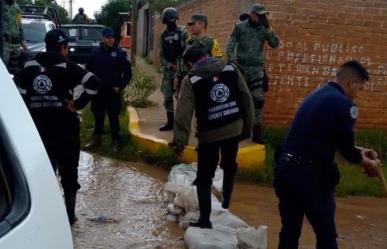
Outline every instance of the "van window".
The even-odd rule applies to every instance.
[[[1,117],[0,119],[0,237],[1,237],[10,231],[25,219],[29,212],[31,205],[29,189],[21,166],[18,158],[14,151],[15,150],[9,140],[7,132],[2,126]]]
[[[11,193],[9,185],[7,181],[7,177],[3,168],[0,161],[0,222],[2,222],[8,213],[10,209],[11,205],[11,199],[12,201],[11,194]]]

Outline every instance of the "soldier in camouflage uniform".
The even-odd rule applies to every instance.
[[[3,25],[3,62],[7,67],[9,71],[13,74],[17,72],[17,68],[11,67],[11,61],[13,65],[19,65],[21,54],[21,46],[25,52],[27,47],[24,37],[21,16],[21,12],[20,8],[17,3],[13,0],[3,0],[3,15],[2,19]]]
[[[255,108],[255,117],[253,131],[252,141],[261,144],[265,144],[262,134],[261,128],[262,112],[264,104],[264,93],[268,79],[265,73],[264,58],[264,45],[266,40],[271,48],[277,48],[279,45],[279,40],[275,34],[271,29],[268,22],[267,17],[268,12],[263,5],[258,3],[252,5],[251,11],[249,19],[240,23],[236,24],[229,40],[226,46],[228,60],[237,65],[243,74],[251,92]]]
[[[182,54],[186,46],[186,41],[188,38],[188,34],[184,28],[177,25],[176,21],[178,20],[178,14],[175,8],[165,8],[162,14],[162,22],[167,26],[165,30],[161,35],[159,43],[159,55],[162,73],[161,90],[164,96],[164,105],[167,115],[167,123],[158,129],[161,131],[173,130],[174,116],[174,106],[173,102],[174,86],[174,82],[178,69],[182,63]]]
[[[75,16],[72,22],[76,24],[89,24],[90,22],[90,21],[88,17],[84,12],[84,9],[79,7],[78,12]]]
[[[197,14],[193,15],[188,23],[192,32],[191,37],[188,41],[187,44],[195,47],[199,47],[203,48],[206,53],[211,57],[218,58],[222,58],[223,56],[222,50],[220,48],[219,42],[215,39],[211,37],[206,35],[206,31],[208,23],[207,15]]]
[[[202,14],[196,14],[190,17],[190,21],[187,23],[190,34],[189,38],[187,40],[187,45],[194,47],[198,47],[202,48],[207,55],[211,57],[218,58],[222,58],[223,54],[218,41],[211,37],[206,35],[206,31],[208,23],[207,16]],[[179,92],[181,82],[184,77],[188,72],[188,68],[184,65],[178,68],[177,78],[175,80],[174,89]]]

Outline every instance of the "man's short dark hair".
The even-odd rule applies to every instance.
[[[203,49],[198,47],[190,46],[188,46],[184,52],[183,54],[183,58],[186,63],[189,62],[193,64],[195,63],[202,58],[207,56],[207,55]]]
[[[338,70],[336,75],[339,77],[345,72],[343,71],[348,71],[352,73],[357,76],[357,77],[363,81],[368,81],[369,79],[369,75],[366,68],[359,62],[355,60],[351,60],[347,62],[343,64],[342,64]]]

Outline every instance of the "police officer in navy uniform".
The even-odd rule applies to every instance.
[[[339,248],[336,241],[337,235],[334,219],[335,209],[334,190],[339,181],[339,171],[334,159],[336,150],[339,150],[342,156],[351,163],[361,165],[368,176],[376,176],[381,162],[369,154],[377,154],[372,150],[354,146],[354,126],[358,113],[357,108],[353,101],[368,80],[367,70],[357,61],[349,61],[338,68],[335,81],[329,82],[306,97],[297,112],[289,133],[280,148],[276,151],[275,160],[275,179],[274,183],[276,192],[279,199],[279,208],[282,224],[278,249],[298,249],[298,242],[301,232],[304,216],[308,219],[313,228],[316,235],[316,249],[334,249]]]
[[[253,120],[253,102],[245,80],[238,70],[232,64],[227,64],[221,59],[207,57],[206,51],[199,47],[189,46],[183,56],[191,70],[182,83],[181,95],[177,106],[174,127],[174,136],[171,145],[179,154],[188,142],[193,113],[195,112],[197,124],[198,154],[198,167],[197,176],[194,182],[197,188],[200,213],[199,221],[189,224],[194,227],[213,228],[210,220],[211,208],[211,193],[212,179],[221,157],[220,166],[224,171],[224,176],[222,194],[222,208],[229,209],[234,182],[234,177],[237,171],[236,158],[240,139],[250,137],[250,131]]]
[[[106,112],[109,118],[111,134],[113,143],[112,145],[115,152],[120,151],[121,143],[119,116],[122,106],[122,91],[128,84],[132,76],[132,72],[131,65],[128,58],[127,53],[115,45],[115,41],[113,29],[109,27],[102,30],[103,41],[101,43],[100,48],[93,52],[86,66],[87,69],[95,74],[101,81],[101,86],[96,97],[92,102],[92,111],[94,115],[95,125],[93,136],[90,142],[84,146],[84,149],[92,149],[98,147],[101,143],[101,138],[103,131],[105,116]]]
[[[67,60],[68,50],[68,39],[63,31],[55,29],[46,34],[45,38],[46,48],[46,52],[38,54],[35,58],[26,63],[19,79],[18,86],[42,139],[55,172],[57,169],[61,178],[61,182],[64,192],[65,202],[70,225],[76,221],[75,212],[76,193],[80,186],[78,182],[78,166],[80,150],[80,124],[77,111],[85,107],[90,100],[97,94],[97,90],[99,86],[99,81],[92,73],[88,72],[79,66]],[[79,94],[75,94],[74,89],[78,89]]]

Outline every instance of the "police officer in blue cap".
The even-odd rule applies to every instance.
[[[279,249],[298,249],[298,242],[301,232],[304,216],[308,219],[313,228],[316,235],[316,249],[338,249],[336,240],[337,236],[334,218],[335,212],[334,190],[339,181],[339,170],[334,160],[336,150],[339,150],[342,156],[351,163],[361,165],[368,176],[377,176],[380,162],[375,151],[354,146],[354,125],[357,118],[358,110],[353,101],[368,80],[368,72],[358,61],[349,61],[338,68],[335,79],[307,96],[297,112],[289,133],[282,145],[277,151],[275,157],[275,179],[274,183],[276,192],[279,199],[279,208],[282,224],[280,235]]]
[[[74,63],[68,61],[67,57],[68,53],[68,39],[63,31],[55,29],[46,34],[45,38],[46,48],[46,52],[38,54],[35,58],[25,64],[17,83],[20,91],[33,119],[42,139],[55,172],[57,169],[61,178],[61,183],[64,191],[65,203],[70,224],[73,224],[76,220],[75,212],[76,193],[80,186],[78,182],[78,166],[80,150],[80,125],[77,111],[85,107],[92,98],[97,94],[97,90],[99,86],[99,81],[92,73],[88,72]],[[79,96],[74,94],[74,88],[81,88],[84,90]]]
[[[90,142],[84,146],[84,149],[92,149],[98,147],[101,143],[101,138],[103,130],[105,115],[107,113],[110,123],[110,127],[113,144],[112,143],[113,151],[118,152],[121,147],[121,141],[119,121],[119,116],[122,106],[122,98],[121,94],[123,90],[128,84],[132,76],[132,72],[131,65],[128,58],[127,53],[115,45],[115,41],[113,29],[109,27],[102,30],[102,41],[100,47],[95,51],[92,54],[89,61],[85,67],[99,77],[101,81],[101,86],[96,98],[92,102],[92,111],[94,115],[95,125],[93,136]]]

